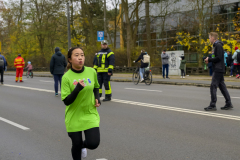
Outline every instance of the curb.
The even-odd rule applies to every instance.
[[[153,81],[152,84],[161,84],[172,85],[176,85],[183,86],[181,85],[189,86],[204,87],[208,87],[208,88],[212,85],[208,84],[196,83],[180,82],[175,82],[159,81]],[[126,79],[111,79],[112,82],[132,82],[132,80]],[[228,85],[226,85],[227,88],[234,89],[240,89],[240,86]],[[51,78],[54,76],[50,75],[35,75],[35,77],[47,77]],[[8,75],[13,76],[15,75],[5,73],[5,75]]]

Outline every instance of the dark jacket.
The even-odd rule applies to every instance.
[[[94,69],[99,73],[107,72],[112,74],[114,68],[115,62],[115,56],[113,52],[108,48],[106,49],[101,49],[96,56],[97,58],[97,60],[94,65]]]
[[[209,62],[208,64],[208,68],[211,68],[212,66],[212,62]],[[207,57],[212,58],[212,54],[208,54],[210,55]]]
[[[6,65],[7,67],[7,62],[4,56],[0,54],[0,57],[2,57],[4,62],[4,66],[1,67],[5,70]]]
[[[223,42],[217,41],[213,44],[214,52],[215,53],[211,56],[214,58],[209,58],[209,62],[213,62],[213,64],[211,65],[213,65],[212,69],[213,67],[213,72],[215,72],[224,73],[225,71],[224,57]]]
[[[181,69],[185,70],[186,62],[187,61],[183,59],[183,61],[182,59],[180,65],[179,69]]]
[[[93,66],[96,62],[97,64],[97,56],[95,56],[93,62]]]
[[[143,52],[145,53],[141,53],[141,54],[135,62],[139,62],[137,61],[141,60],[141,67],[139,68],[147,68],[149,64],[150,63],[144,63],[142,62],[144,54],[145,55],[147,55],[147,53]]]
[[[63,56],[59,49],[56,48],[55,50],[55,54],[52,56],[50,64],[50,70],[51,74],[64,74],[65,69],[67,65],[66,59],[64,55]]]
[[[231,66],[233,62],[232,55],[233,54],[229,54],[227,58],[227,66]]]

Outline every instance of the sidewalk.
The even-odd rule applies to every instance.
[[[196,75],[190,76],[186,76],[185,79],[181,79],[180,76],[170,76],[169,75],[170,79],[163,79],[161,75],[153,75],[153,84],[159,84],[178,85],[185,85],[203,87],[210,87],[211,81],[211,77],[209,76],[194,76]],[[120,82],[132,82],[132,74],[126,74],[118,73],[114,73],[111,79],[111,81]],[[228,88],[240,89],[240,79],[236,79],[235,77],[230,77],[226,76],[225,78],[225,82]],[[52,77],[52,75],[48,72],[34,72],[34,76],[37,77]],[[5,72],[5,75],[8,75],[15,76],[15,72]]]

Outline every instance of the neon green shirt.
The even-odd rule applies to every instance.
[[[94,88],[99,88],[96,71],[92,68],[88,67],[84,67],[84,71],[81,73],[76,73],[74,72],[70,69],[66,72],[62,78],[61,91],[61,97],[63,101],[69,94],[71,94],[77,84],[80,80],[84,80],[85,86],[78,94],[78,95],[74,102],[68,106],[66,106],[65,113],[65,123],[67,131],[68,132],[77,132],[86,130],[92,128],[99,127],[100,119],[97,109],[95,106],[95,100],[94,91],[93,93]]]

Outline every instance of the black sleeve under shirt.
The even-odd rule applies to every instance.
[[[84,87],[80,84],[78,83],[76,87],[71,94],[66,97],[63,101],[66,106],[67,106],[73,103],[78,95],[78,94]],[[99,88],[94,88],[93,92],[94,92],[95,99],[98,99],[98,101],[101,105],[99,94]]]
[[[67,106],[73,103],[78,95],[78,93],[84,88],[79,82],[76,87],[71,94],[66,97],[63,101],[66,106]]]
[[[94,92],[95,99],[98,99],[98,101],[101,105],[99,94],[99,88],[94,88],[93,92]]]

